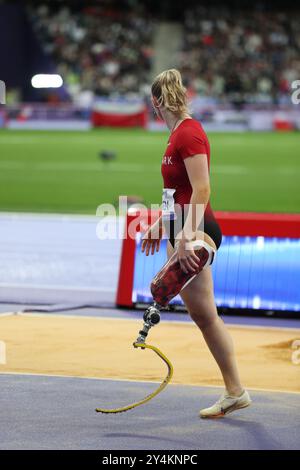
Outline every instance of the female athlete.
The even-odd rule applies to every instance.
[[[162,173],[164,185],[163,196],[163,207],[167,207],[167,212],[170,220],[166,224],[164,215],[149,228],[143,237],[142,250],[147,256],[159,250],[164,226],[168,234],[168,256],[170,257],[176,248],[180,265],[184,272],[193,271],[197,268],[198,257],[186,242],[201,238],[217,250],[222,240],[221,231],[212,211],[209,200],[210,194],[209,168],[210,164],[210,149],[208,139],[200,123],[191,117],[188,111],[186,93],[179,70],[171,69],[163,72],[156,77],[152,85],[152,104],[158,116],[165,121],[170,131],[167,147],[162,162]],[[218,315],[215,303],[211,267],[206,267],[179,293],[192,319],[200,329],[207,344],[221,371],[225,385],[225,390],[220,399],[211,407],[200,410],[200,418],[217,418],[235,410],[249,406],[251,402],[248,392],[242,388],[237,367],[232,340],[222,320]]]

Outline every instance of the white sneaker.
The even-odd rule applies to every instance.
[[[220,418],[225,416],[225,415],[238,409],[244,408],[249,406],[252,402],[248,392],[244,391],[240,397],[235,397],[231,396],[224,392],[218,401],[212,406],[208,408],[202,409],[199,414],[201,418]]]

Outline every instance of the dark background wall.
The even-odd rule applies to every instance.
[[[14,88],[18,88],[21,92],[23,99],[28,101],[37,99],[40,92],[32,88],[31,83],[32,76],[37,73],[54,73],[55,69],[50,60],[43,52],[34,34],[31,26],[28,20],[24,6],[17,3],[5,4],[0,4],[0,79],[6,83],[7,89]]]

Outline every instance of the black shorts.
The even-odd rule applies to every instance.
[[[222,234],[221,229],[215,217],[210,214],[209,213],[209,217],[204,216],[204,232],[211,237],[215,244],[217,249],[220,247],[222,240]],[[176,236],[182,229],[184,225],[184,220],[180,223],[180,219],[175,219],[177,220],[172,220],[165,224],[166,231],[168,235],[169,240],[172,246],[175,247],[175,240]]]

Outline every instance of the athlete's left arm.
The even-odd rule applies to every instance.
[[[206,154],[199,154],[184,159],[184,162],[192,189],[192,193],[187,216],[183,229],[182,238],[178,246],[178,252],[181,265],[184,270],[194,270],[191,268],[196,268],[198,264],[198,260],[195,254],[185,249],[185,241],[194,239],[198,228],[204,215],[205,208],[209,200],[210,194],[210,186],[209,173]]]
[[[206,154],[200,154],[185,159],[184,162],[192,188],[192,192],[187,219],[184,228],[191,230],[193,232],[189,238],[192,239],[204,215],[204,211],[210,196],[210,186],[209,173]]]

